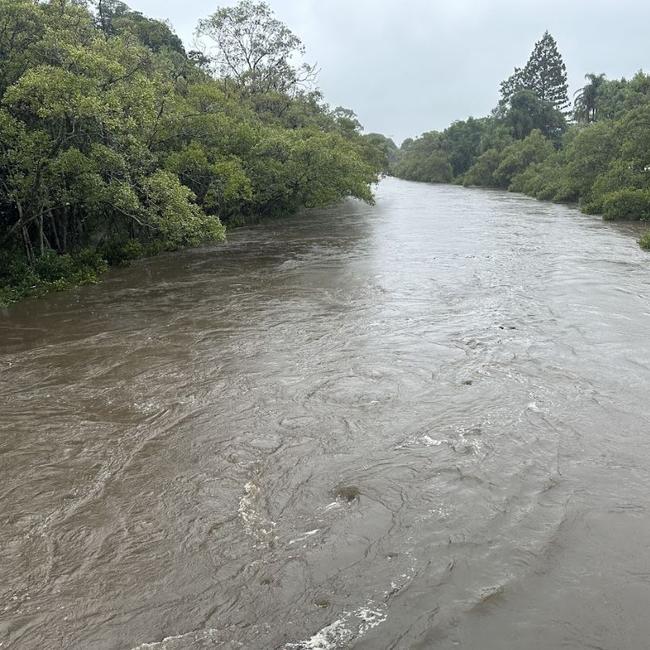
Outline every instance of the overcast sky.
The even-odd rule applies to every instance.
[[[393,137],[397,141],[434,129],[443,129],[456,119],[486,115],[497,102],[499,82],[525,63],[534,43],[547,28],[556,39],[568,69],[571,92],[577,90],[587,72],[604,72],[611,78],[633,75],[639,68],[650,69],[650,0],[269,0],[278,17],[302,39],[307,49],[307,61],[320,66],[319,85],[331,106],[343,105],[356,111],[367,132],[376,131]],[[232,5],[234,1],[194,0],[170,1],[153,0],[125,0],[134,9],[154,18],[169,19],[180,37],[190,48],[197,20],[214,12],[217,6]]]

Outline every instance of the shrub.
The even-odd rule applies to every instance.
[[[590,192],[590,196],[603,198],[608,194],[623,189],[648,189],[650,186],[650,179],[648,174],[642,170],[639,165],[627,160],[623,160],[617,159],[612,162],[607,171],[601,174],[596,178]]]
[[[494,173],[501,163],[503,156],[502,152],[494,148],[490,148],[480,155],[476,161],[463,178],[463,185],[468,186],[491,186],[495,184]]]
[[[542,162],[554,153],[553,144],[543,136],[539,130],[534,130],[524,139],[513,143],[504,149],[502,159],[493,174],[494,181],[500,187],[509,189],[513,178],[525,171],[530,165]]]
[[[30,265],[20,252],[6,256],[0,264],[0,305],[8,304],[25,297],[41,295],[50,291],[58,291],[73,287],[97,282],[100,274],[107,270],[107,263],[96,251],[84,249],[72,254],[60,255],[53,251],[49,251],[35,260],[34,264]]]
[[[101,254],[110,266],[126,266],[129,262],[141,257],[146,253],[143,246],[138,240],[130,239],[125,241],[113,241],[103,244],[99,249]]]
[[[45,252],[41,257],[37,258],[34,264],[34,270],[36,274],[42,282],[54,282],[72,274],[74,265],[70,255],[60,255],[55,252],[50,250]]]
[[[622,219],[637,220],[650,220],[650,190],[631,189],[627,188],[606,194],[603,200],[603,215],[605,219],[610,220]]]
[[[642,236],[639,241],[640,246],[645,250],[650,251],[650,231],[646,231]]]

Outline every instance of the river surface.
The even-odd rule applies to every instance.
[[[236,231],[223,246],[162,256],[110,274],[104,283],[16,305],[0,315],[0,648],[105,650],[410,648],[483,650],[562,649],[644,650],[650,646],[650,258],[638,248],[634,227],[609,225],[571,209],[500,192],[387,180],[380,185],[374,208],[352,201],[333,208]]]

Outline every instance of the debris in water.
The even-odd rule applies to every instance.
[[[359,488],[355,486],[340,486],[336,488],[335,493],[336,498],[345,501],[349,503],[360,500],[361,492]]]

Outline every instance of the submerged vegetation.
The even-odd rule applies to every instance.
[[[605,75],[587,74],[585,86],[576,94],[572,113],[567,88],[566,69],[553,37],[547,32],[536,45],[526,65],[501,84],[499,104],[489,117],[456,122],[442,132],[428,132],[416,139],[404,142],[390,171],[396,176],[415,181],[448,182],[506,189],[527,194],[540,199],[578,204],[584,212],[603,215],[606,220],[625,219],[650,221],[650,76],[639,71],[632,79],[607,80]],[[650,249],[650,232],[640,240],[643,248]]]
[[[631,80],[608,80],[603,74],[589,74],[570,111],[565,65],[552,36],[546,32],[526,63],[500,85],[500,101],[489,117],[455,122],[442,132],[431,131],[397,148],[390,138],[374,133],[366,135],[351,109],[329,107],[315,86],[316,68],[304,62],[304,48],[299,38],[275,17],[267,4],[243,0],[200,21],[195,32],[201,49],[188,52],[168,24],[145,17],[117,0],[0,0],[0,293],[0,304],[45,291],[96,281],[109,265],[125,264],[138,257],[224,239],[226,227],[324,205],[349,196],[372,202],[371,186],[383,172],[411,180],[503,188],[554,201],[578,203],[584,212],[603,214],[603,218],[650,220],[650,76],[639,71]],[[650,233],[640,243],[650,248]]]
[[[646,250],[650,251],[650,231],[647,231],[641,238],[639,242],[641,247],[645,250]]]
[[[275,18],[267,5],[244,0],[232,8],[223,8],[200,22],[196,33],[205,47],[189,53],[167,24],[146,17],[116,0],[85,2],[77,0],[0,0],[2,23],[0,37],[0,302],[9,302],[25,295],[95,281],[108,264],[118,264],[140,256],[223,239],[226,225],[293,212],[303,207],[321,206],[349,196],[372,202],[371,188],[396,148],[380,136],[364,136],[352,110],[329,108],[313,85],[315,68],[300,62],[304,49],[299,39]]]

